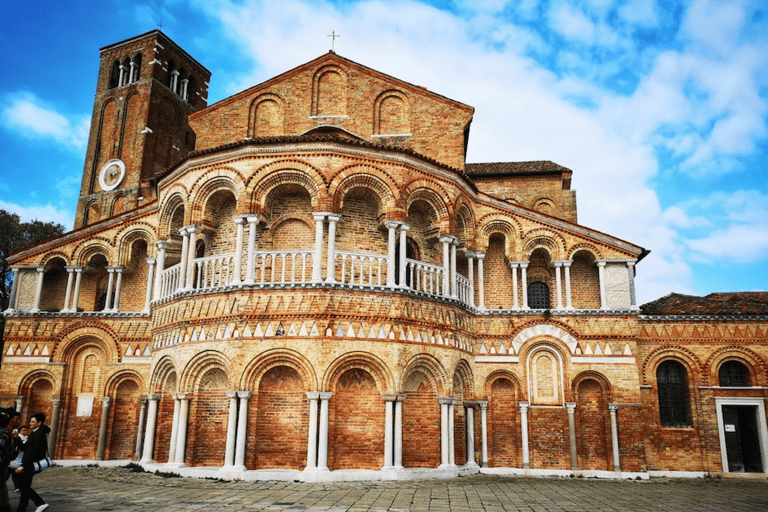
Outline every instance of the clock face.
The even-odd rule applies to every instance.
[[[99,181],[101,188],[106,191],[109,191],[117,188],[122,181],[125,175],[125,163],[119,159],[113,159],[104,164],[100,172]]]

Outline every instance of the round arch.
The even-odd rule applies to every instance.
[[[281,366],[286,366],[292,368],[297,372],[308,387],[307,391],[316,390],[318,383],[316,374],[312,365],[307,358],[298,352],[292,350],[280,348],[268,350],[260,354],[251,361],[246,367],[242,375],[240,382],[240,389],[258,389],[259,384],[264,375],[271,369]]]
[[[391,393],[395,392],[394,381],[393,377],[388,367],[383,361],[373,354],[365,352],[350,352],[338,357],[330,364],[323,377],[323,381],[322,388],[329,391],[334,389],[340,376],[346,371],[350,369],[361,369],[366,371],[373,377],[382,393]]]

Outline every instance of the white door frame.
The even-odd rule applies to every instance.
[[[757,415],[758,435],[762,461],[763,473],[768,473],[768,426],[766,425],[765,398],[761,397],[715,397],[716,411],[723,472],[729,474],[722,408],[724,406],[757,406]]]

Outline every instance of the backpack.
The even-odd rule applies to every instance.
[[[6,429],[2,429],[0,432],[0,456],[3,466],[6,466],[18,456],[19,451],[15,441],[12,437],[10,432]]]

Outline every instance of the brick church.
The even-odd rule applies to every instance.
[[[634,478],[668,474],[765,473],[768,469],[765,399],[768,394],[768,292],[717,294],[701,297],[672,294],[643,306],[636,305],[634,277],[647,249],[579,224],[571,170],[549,161],[466,163],[473,107],[329,53],[209,106],[207,100],[210,71],[158,30],[102,48],[88,145],[74,231],[15,253],[10,259],[15,277],[6,322],[0,388],[2,405],[16,404],[24,420],[39,410],[49,416],[51,454],[58,460],[137,461],[146,467],[188,475],[241,479],[339,480],[429,478],[472,473],[577,475]]]

